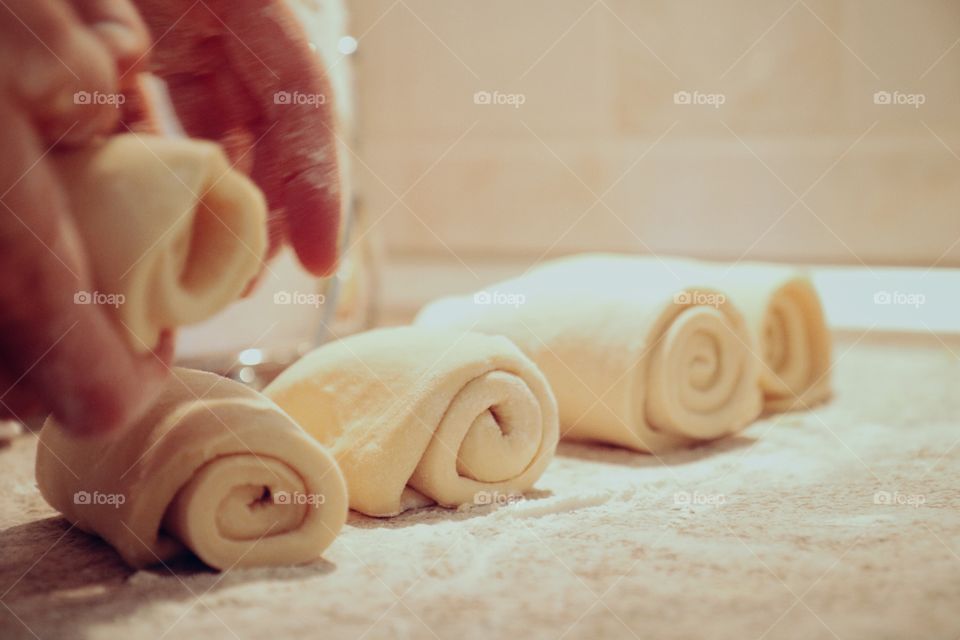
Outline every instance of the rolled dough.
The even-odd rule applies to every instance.
[[[761,412],[760,366],[750,325],[736,305],[706,280],[675,278],[661,267],[650,263],[591,256],[549,262],[521,277],[491,286],[476,294],[437,301],[421,310],[415,324],[428,329],[467,329],[505,336],[515,342],[545,374],[558,398],[562,436],[572,439],[599,441],[650,452],[673,449],[733,433],[749,425]]]
[[[403,327],[365,332],[318,348],[286,370],[263,391],[335,454],[348,483],[351,508],[372,516],[392,516],[412,507],[435,503],[449,507],[506,496],[530,489],[552,459],[558,440],[557,405],[546,381],[533,363],[505,338],[476,334]]]
[[[637,286],[652,286],[654,282],[672,283],[679,290],[705,288],[719,292],[742,314],[753,338],[753,355],[759,360],[761,376],[759,382],[764,395],[764,410],[770,412],[808,408],[831,397],[831,340],[819,297],[811,281],[802,270],[790,266],[767,263],[745,262],[730,264],[666,257],[644,257],[609,254],[587,254],[544,264],[539,270],[542,277],[559,279],[578,278],[604,282],[631,281]]]
[[[241,384],[209,373],[177,368],[157,403],[139,423],[109,438],[76,436],[50,418],[40,433],[36,465],[37,482],[44,499],[74,524],[107,540],[130,566],[139,567],[169,560],[188,549],[213,568],[302,563],[319,557],[344,524],[348,505],[344,480],[333,458],[270,400]]]
[[[216,144],[204,141],[127,134],[110,137],[99,145],[51,154],[68,192],[72,214],[86,247],[97,292],[78,292],[76,301],[101,304],[115,315],[135,351],[148,351],[156,345],[160,331],[205,320],[236,298],[260,269],[266,248],[266,203],[260,191],[247,177],[232,169],[223,151]]]

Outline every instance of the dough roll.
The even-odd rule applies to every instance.
[[[392,516],[410,508],[435,503],[450,507],[473,502],[479,492],[520,493],[532,487],[553,457],[558,438],[557,405],[544,377],[527,357],[506,339],[472,333],[436,331],[405,327],[366,332],[316,349],[285,371],[263,391],[323,444],[331,448],[348,482],[351,508],[372,516]]]
[[[543,371],[557,396],[563,437],[609,443],[655,453],[734,433],[751,423],[760,414],[759,363],[752,355],[753,340],[742,314],[718,291],[702,286],[683,286],[663,277],[655,278],[615,264],[593,269],[578,260],[552,262],[519,278],[496,285],[474,295],[440,300],[421,311],[415,324],[429,329],[468,329],[505,336],[514,341]]]
[[[345,523],[347,504],[345,483],[333,458],[269,400],[242,384],[207,373],[176,368],[157,404],[133,427],[110,438],[75,437],[50,418],[40,433],[36,470],[39,489],[47,502],[82,529],[104,538],[133,568],[166,561],[189,549],[212,568],[227,569],[236,566],[286,565],[305,562],[319,557]]]
[[[588,254],[547,264],[542,268],[553,277],[564,279],[573,271],[593,280],[624,279],[644,283],[659,280],[694,289],[701,287],[719,291],[743,316],[756,344],[754,354],[760,361],[760,386],[764,396],[764,411],[772,412],[807,408],[830,398],[831,339],[818,294],[809,278],[801,271],[793,267],[765,263],[743,262],[734,265],[675,258],[640,257],[606,254]]]
[[[52,155],[65,185],[75,223],[86,246],[96,292],[78,292],[77,302],[98,303],[113,311],[129,334],[131,346],[138,351],[148,351],[156,345],[160,331],[205,320],[239,296],[259,270],[266,247],[266,205],[263,195],[249,179],[231,168],[220,146],[209,142],[124,134],[109,138],[99,145]]]
[[[752,331],[757,337],[761,367],[760,385],[764,394],[766,412],[772,412],[807,409],[828,399],[832,393],[830,375],[832,345],[819,296],[808,277],[795,269],[773,265],[742,264],[729,271],[719,266],[709,264],[706,268],[722,272],[717,279],[718,284],[743,311]]]

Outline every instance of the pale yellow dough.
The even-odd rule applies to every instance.
[[[437,331],[406,327],[369,331],[316,349],[285,371],[263,391],[335,454],[348,483],[351,508],[371,516],[391,516],[410,508],[433,503],[453,507],[479,500],[478,493],[511,495],[530,489],[552,459],[558,440],[557,405],[544,377],[527,357],[506,339],[473,333]]]
[[[303,563],[318,558],[342,528],[348,507],[344,480],[332,456],[268,399],[241,384],[208,373],[176,368],[159,401],[137,425],[110,438],[74,436],[50,418],[41,430],[36,465],[37,483],[44,498],[70,521],[108,541],[131,566],[139,567],[169,560],[188,549],[213,568]]]
[[[832,394],[830,377],[832,344],[818,293],[808,276],[796,268],[766,263],[743,262],[733,266],[715,263],[673,259],[659,266],[649,258],[640,268],[647,271],[668,268],[677,276],[690,282],[703,282],[725,293],[746,319],[756,344],[755,355],[761,363],[760,387],[764,395],[764,409],[768,412],[808,409],[827,400]]]
[[[56,151],[52,156],[67,189],[72,214],[84,242],[99,300],[119,320],[135,350],[143,352],[155,347],[160,331],[205,320],[234,300],[258,272],[266,247],[266,203],[257,186],[232,168],[220,147],[209,142],[127,134],[114,136],[97,145],[73,151]],[[85,300],[97,302],[90,291]]]
[[[519,278],[489,287],[478,294],[436,301],[420,312],[416,324],[426,329],[469,329],[511,338],[545,373],[559,402],[562,437],[610,443],[642,451],[659,452],[734,433],[750,424],[761,412],[760,367],[750,320],[708,280],[675,278],[659,263],[606,256],[586,256],[547,263]]]
[[[720,292],[743,316],[753,338],[753,353],[760,362],[760,386],[764,395],[764,410],[770,412],[809,408],[830,398],[831,339],[818,294],[809,278],[799,269],[783,265],[752,262],[729,264],[668,257],[644,257],[610,254],[587,254],[545,264],[541,268],[543,276],[562,280],[572,277],[571,272],[577,272],[579,278],[605,282],[631,281],[634,286],[647,286],[654,280],[670,283],[679,289],[694,292],[704,289]]]

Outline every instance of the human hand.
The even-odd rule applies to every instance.
[[[340,192],[330,86],[318,56],[311,51],[300,26],[281,0],[208,0],[198,3],[188,0],[134,0],[155,38],[150,54],[150,70],[166,80],[177,115],[189,135],[220,142],[238,169],[250,175],[265,193],[271,210],[270,229],[271,253],[284,243],[291,243],[303,265],[315,275],[326,275],[336,267],[340,212]],[[303,101],[277,99],[278,95],[306,97]]]
[[[152,355],[136,357],[102,307],[75,303],[76,293],[93,290],[82,245],[48,155],[54,146],[80,144],[117,126],[118,109],[108,101],[74,99],[76,94],[115,96],[121,87],[120,76],[130,76],[149,46],[146,30],[128,0],[6,0],[0,8],[0,57],[5,63],[0,70],[0,145],[4,150],[0,174],[0,417],[24,418],[51,410],[61,422],[83,433],[106,431],[132,421],[156,395],[172,350],[168,336]]]

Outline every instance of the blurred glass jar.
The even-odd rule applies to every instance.
[[[304,271],[290,250],[285,249],[269,263],[254,292],[205,323],[181,330],[178,335],[176,364],[219,372],[256,387],[262,386],[300,356],[334,336],[347,335],[370,327],[376,314],[377,262],[375,246],[363,220],[358,218],[349,179],[351,152],[341,147],[339,157],[344,207],[341,240],[341,259],[338,271],[330,278],[317,278]],[[286,0],[304,26],[313,49],[326,67],[334,93],[339,138],[347,144],[352,144],[354,133],[351,55],[356,51],[357,41],[347,34],[346,12],[342,0]]]

